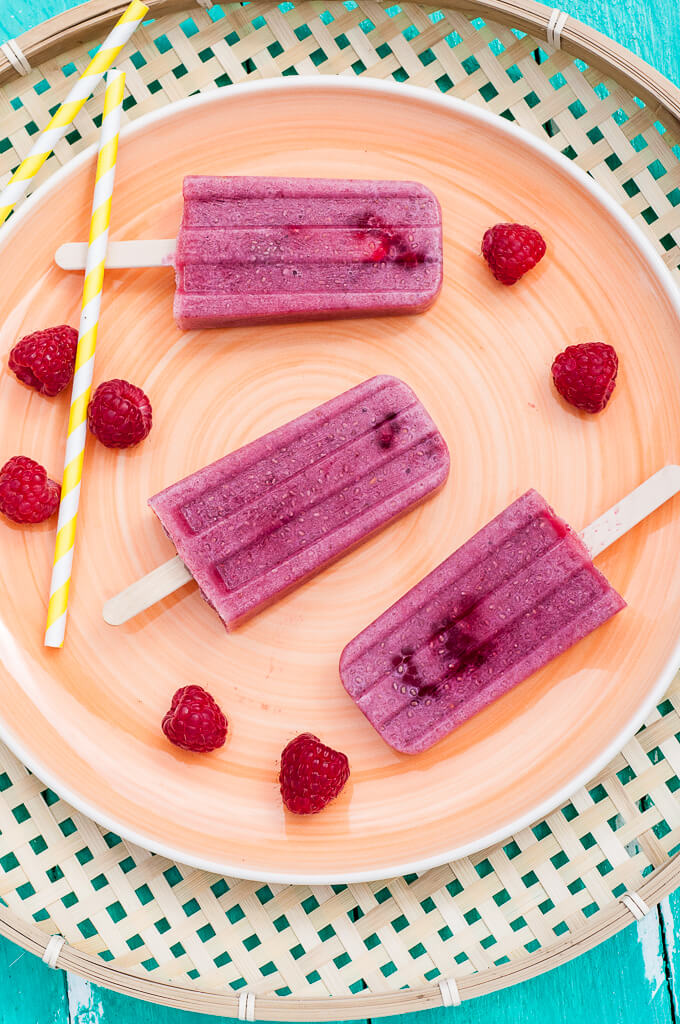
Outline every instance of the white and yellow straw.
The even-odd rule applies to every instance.
[[[37,137],[27,156],[21,163],[0,195],[0,225],[6,220],[18,200],[23,197],[30,183],[64,135],[80,110],[105,73],[113,64],[117,56],[147,14],[149,8],[138,0],[133,0],[108,35],[86,69],[77,81],[46,127]]]
[[[69,420],[55,550],[44,644],[49,647],[62,647],[64,640],[80,492],[80,486],[87,427],[87,411],[93,377],[95,353],[109,231],[111,204],[114,182],[125,77],[124,72],[112,70],[108,73],[99,146],[85,273],[81,314],[74,375],[72,387]]]

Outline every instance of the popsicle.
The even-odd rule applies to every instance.
[[[626,603],[593,564],[592,557],[680,488],[680,468],[669,465],[654,476],[578,537],[535,490],[528,491],[492,520],[346,646],[340,658],[340,674],[345,689],[385,741],[399,752],[414,754],[425,750],[623,609]]]
[[[430,190],[418,182],[239,176],[235,177],[186,176],[183,185],[184,210],[177,240],[110,242],[109,267],[163,265],[174,266],[176,277],[174,317],[181,329],[423,312],[435,301],[442,285],[442,225],[440,205]],[[80,244],[67,243],[58,249],[55,260],[66,269],[77,269],[83,264]]]
[[[193,577],[206,600],[213,606],[228,629],[338,557],[438,488],[449,474],[449,455],[445,442],[422,404],[406,384],[391,376],[375,376],[156,494],[148,502],[176,547],[179,557],[108,602],[103,616],[116,625],[159,598],[159,572],[169,584],[166,594]]]

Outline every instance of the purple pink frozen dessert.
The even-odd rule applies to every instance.
[[[348,644],[341,657],[340,673],[345,688],[381,736],[397,751],[416,754],[426,749],[624,608],[626,604],[596,568],[580,538],[559,518],[537,492],[531,489],[496,517]]]
[[[442,223],[439,202],[426,187],[415,182],[258,177],[219,177],[187,176],[183,184],[184,207],[174,260],[176,279],[174,314],[179,327],[185,329],[271,322],[422,312],[434,302],[442,285]]]
[[[207,601],[216,609],[227,628],[313,574],[441,486],[449,472],[449,455],[445,442],[425,408],[407,385],[392,376],[374,377],[228,455],[152,497],[149,502]]]

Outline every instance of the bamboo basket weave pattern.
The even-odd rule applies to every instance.
[[[183,1007],[245,1017],[252,1015],[273,1019],[348,1019],[425,1008],[499,988],[567,959],[629,923],[632,909],[619,897],[637,891],[650,906],[680,883],[680,773],[680,684],[678,680],[646,724],[602,774],[554,813],[491,850],[427,872],[382,882],[327,886],[286,886],[221,878],[151,854],[107,832],[61,801],[0,744],[0,931],[41,956],[52,932],[65,938],[57,963],[124,992]],[[545,42],[550,9],[506,0],[452,3],[444,11],[417,4],[386,6],[372,0],[211,6],[155,0],[152,21],[140,29],[118,63],[128,74],[124,118],[136,117],[192,94],[251,79],[294,74],[368,75],[432,88],[482,106],[539,135],[597,179],[649,236],[676,277],[680,268],[680,167],[679,94],[670,84],[609,42],[572,22],[563,27],[561,50]],[[0,184],[5,182],[66,92],[116,10],[97,0],[59,19],[58,38],[43,26],[16,42],[29,63],[17,74],[23,59],[0,57]],[[86,105],[37,178],[36,184],[95,140],[100,120],[97,102]]]

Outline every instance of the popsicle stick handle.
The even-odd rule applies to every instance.
[[[109,242],[105,266],[114,269],[172,266],[176,243],[174,239],[158,239],[156,240],[137,240]],[[83,270],[85,266],[87,243],[63,243],[55,252],[55,263],[64,270]]]
[[[677,493],[680,491],[680,466],[668,464],[618,502],[582,531],[580,535],[593,558],[603,551]]]
[[[120,625],[174,592],[193,578],[179,556],[175,556],[146,575],[106,602],[103,609],[104,620],[111,625]]]

